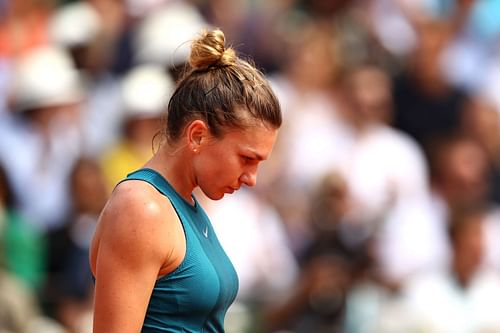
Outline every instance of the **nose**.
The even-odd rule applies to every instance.
[[[240,178],[240,182],[250,187],[254,186],[256,183],[257,178],[256,171],[254,172],[249,172],[242,174]]]

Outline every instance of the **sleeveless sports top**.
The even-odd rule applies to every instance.
[[[186,250],[185,257],[179,267],[172,272],[158,279],[155,284],[147,310],[143,326],[142,332],[197,333],[219,333],[224,332],[224,318],[227,310],[236,297],[238,286],[238,279],[234,268],[219,242],[205,212],[193,196],[196,204],[192,205],[179,195],[171,185],[158,173],[151,169],[141,169],[128,175],[125,180],[142,180],[149,183],[170,200],[183,226],[186,242]]]

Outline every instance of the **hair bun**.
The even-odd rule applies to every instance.
[[[211,67],[221,67],[231,65],[236,62],[236,52],[231,48],[225,48],[225,37],[223,32],[218,28],[211,31],[205,31],[201,33],[200,37],[193,41],[191,48],[191,51],[189,59],[189,63],[194,70],[202,70]]]

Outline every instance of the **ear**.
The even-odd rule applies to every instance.
[[[208,127],[204,121],[197,119],[188,124],[186,131],[189,148],[194,152],[197,152],[202,144],[207,140],[209,133]]]

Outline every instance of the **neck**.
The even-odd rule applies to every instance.
[[[153,169],[162,175],[179,194],[188,202],[192,202],[192,199],[191,195],[197,184],[192,168],[191,157],[189,153],[185,147],[175,146],[171,146],[165,143],[159,149],[149,161],[144,166],[144,167]]]

